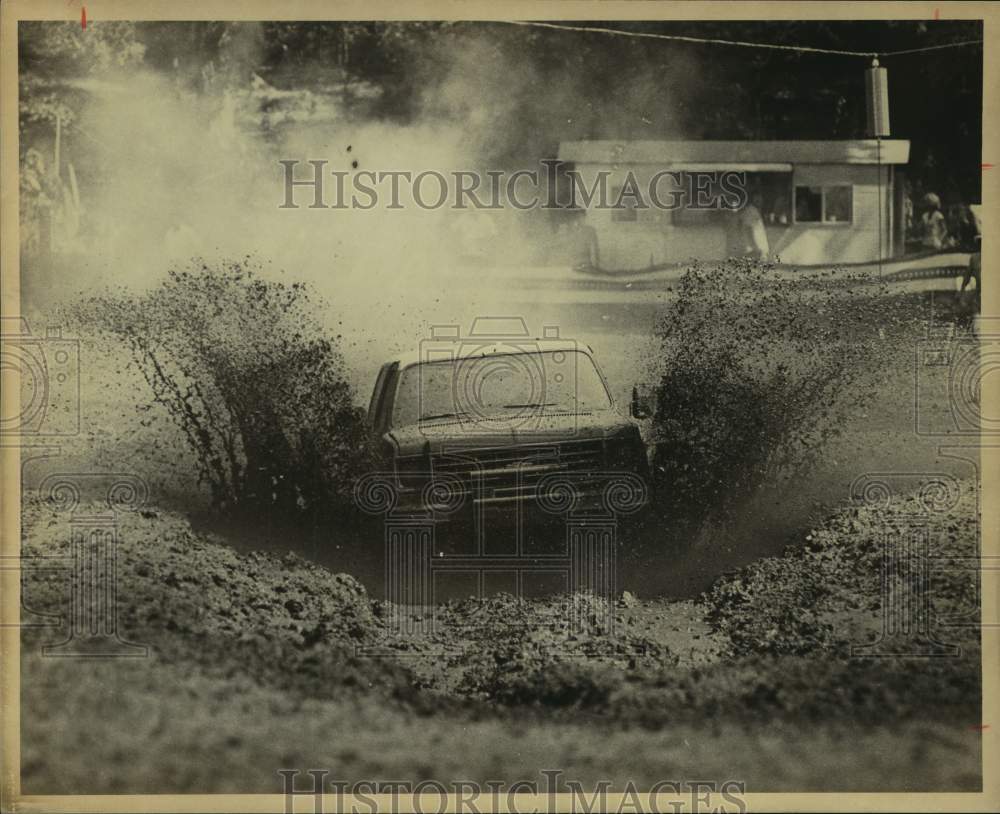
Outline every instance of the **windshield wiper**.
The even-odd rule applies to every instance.
[[[456,418],[469,415],[464,412],[446,412],[444,413],[419,416],[418,421],[425,421],[449,418]]]
[[[544,403],[537,402],[533,403],[513,404],[507,404],[503,405],[504,408],[515,409],[535,409],[550,406],[556,406],[557,402],[548,402]]]

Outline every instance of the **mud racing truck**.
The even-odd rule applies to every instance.
[[[559,338],[556,330],[547,328],[541,338],[530,337],[522,319],[500,326],[479,318],[468,336],[461,337],[457,328],[439,329],[415,353],[388,361],[380,368],[371,398],[367,421],[376,439],[381,471],[394,473],[398,490],[395,509],[432,514],[440,520],[474,509],[497,509],[493,516],[531,503],[553,512],[607,508],[616,501],[646,503],[647,452],[636,419],[642,417],[642,406],[634,399],[629,416],[617,408],[590,347]]]

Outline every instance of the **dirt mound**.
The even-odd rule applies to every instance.
[[[882,572],[887,540],[908,539],[914,523],[929,532],[930,554],[945,564],[950,558],[975,556],[978,549],[977,485],[958,481],[949,503],[935,502],[942,494],[924,489],[879,505],[838,510],[807,537],[806,545],[789,549],[782,557],[763,559],[719,581],[703,599],[705,615],[725,644],[730,658],[697,666],[681,662],[674,651],[656,640],[624,609],[583,594],[533,603],[507,596],[447,605],[435,616],[432,636],[401,646],[411,653],[430,652],[434,644],[445,649],[431,668],[414,667],[430,687],[506,705],[588,710],[619,724],[659,727],[681,721],[723,720],[851,721],[865,724],[940,716],[977,722],[981,684],[977,626],[937,627],[929,639],[958,649],[937,651],[948,658],[861,659],[852,647],[872,644],[882,638],[885,619]],[[931,569],[927,588],[934,620],[972,619],[977,606],[977,571]],[[898,606],[914,608],[921,597],[920,573],[897,574],[892,587]]]
[[[294,554],[251,553],[244,555],[193,532],[185,519],[163,510],[119,514],[116,572],[118,632],[124,640],[150,646],[153,657],[168,662],[196,662],[216,673],[249,675],[265,683],[278,684],[313,695],[323,695],[343,686],[386,689],[398,694],[407,692],[413,681],[400,665],[355,657],[358,646],[371,645],[383,638],[384,629],[363,587],[351,576],[333,573]],[[38,501],[24,504],[22,550],[26,560],[24,606],[38,612],[67,614],[71,571],[32,569],[34,558],[59,558],[47,561],[72,565],[70,520],[66,513]],[[26,630],[24,637],[58,643],[64,632]],[[78,514],[107,513],[107,506],[98,503],[77,508]]]
[[[883,557],[893,556],[900,541],[918,541],[925,532],[929,540],[927,583],[923,588],[920,571],[897,571],[891,587],[899,608],[916,608],[924,598],[930,601],[932,623],[962,618],[971,623],[964,627],[948,626],[935,634],[940,640],[961,643],[966,650],[978,648],[978,572],[973,568],[946,568],[951,558],[976,558],[979,550],[978,487],[972,480],[953,482],[945,503],[934,503],[943,496],[934,483],[875,506],[851,506],[838,511],[807,535],[803,545],[789,547],[783,556],[762,559],[717,581],[704,597],[710,622],[731,640],[734,655],[776,654],[805,654],[850,655],[851,647],[875,642],[881,634],[886,612],[883,584]],[[924,553],[910,549],[907,556],[922,558]]]
[[[507,595],[448,603],[435,608],[405,608],[372,601],[357,581],[290,554],[240,553],[197,534],[176,514],[150,511],[118,518],[118,620],[123,638],[151,646],[155,658],[183,667],[190,664],[235,681],[252,681],[307,697],[342,696],[347,688],[403,700],[411,712],[446,714],[450,711],[536,709],[540,715],[598,714],[614,725],[660,727],[681,721],[729,720],[842,721],[873,723],[934,715],[979,721],[980,677],[976,627],[947,629],[938,638],[963,644],[958,657],[920,660],[851,658],[850,646],[873,641],[882,631],[882,538],[911,524],[926,496],[916,494],[878,508],[848,508],[834,514],[797,547],[718,581],[699,607],[686,603],[606,601],[585,593],[532,601]],[[978,538],[975,483],[962,482],[960,498],[933,518],[931,545],[939,556],[974,556]],[[70,520],[51,506],[35,502],[24,506],[25,555],[70,558]],[[976,608],[976,572],[951,571],[936,575],[930,584],[934,611],[957,617]],[[68,575],[28,569],[24,605],[34,611],[66,613]],[[358,647],[377,649],[383,658],[358,658]],[[903,579],[896,588],[913,598],[913,580]],[[27,630],[24,638],[39,644],[42,632]],[[706,613],[714,632],[700,620]],[[720,647],[730,658],[719,661]]]
[[[448,603],[435,610],[424,637],[399,637],[394,645],[414,659],[414,668],[427,687],[457,696],[516,705],[540,704],[552,707],[587,706],[602,703],[613,686],[622,680],[625,670],[643,661],[677,661],[668,649],[645,635],[633,619],[613,602],[584,593],[554,597],[547,600],[527,600],[506,594]]]
[[[751,726],[777,720],[797,724],[847,721],[866,727],[910,721],[936,720],[968,726],[979,723],[981,688],[978,664],[965,659],[824,659],[795,656],[760,656],[742,658],[687,671],[661,669],[636,671],[610,693],[601,711],[620,725],[635,723],[654,728],[678,724],[737,720]]]

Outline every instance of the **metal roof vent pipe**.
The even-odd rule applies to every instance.
[[[878,58],[873,58],[872,65],[866,72],[867,137],[872,138],[884,138],[890,135],[889,103],[887,70],[879,65]]]

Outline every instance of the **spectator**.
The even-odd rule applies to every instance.
[[[949,207],[948,220],[948,227],[951,245],[964,252],[977,252],[976,239],[979,234],[972,211],[969,206],[962,204],[956,204]]]
[[[922,246],[926,249],[938,250],[944,248],[947,235],[947,227],[944,215],[941,211],[941,203],[939,197],[933,193],[927,193],[923,198],[923,206],[924,210],[921,217]]]
[[[964,292],[971,281],[975,280],[975,289],[978,295],[981,289],[981,252],[977,251],[971,255],[969,264],[963,278],[960,291]]]
[[[40,151],[34,148],[28,148],[25,154],[19,179],[21,219],[21,240],[24,251],[47,253],[53,248],[53,225],[58,216],[56,211],[62,199],[60,184],[54,172],[47,166],[46,159]]]
[[[982,240],[980,210],[980,206],[969,206],[967,209],[974,234],[972,240],[972,252],[969,265],[964,276],[961,287],[961,292],[965,291],[971,281],[975,280],[975,288],[977,300],[981,297],[981,290]]]
[[[981,310],[981,270],[982,266],[981,243],[981,235],[977,235],[974,241],[976,250],[971,254],[969,264],[964,274],[959,295],[959,323],[974,335],[978,336],[978,321]],[[971,295],[967,291],[968,286],[974,279],[975,287]]]
[[[757,259],[766,258],[769,254],[769,244],[763,219],[761,215],[762,196],[759,191],[753,193],[749,202],[738,215],[737,225],[739,238],[739,252],[741,256]]]
[[[967,321],[967,327],[974,335],[978,335],[978,315],[981,310],[981,273],[982,263],[981,244],[982,240],[980,215],[978,206],[968,206],[967,211],[974,234],[972,241],[973,250],[961,284],[959,300],[961,310],[965,312],[963,321]],[[972,298],[966,292],[969,285],[974,280],[975,286]]]

